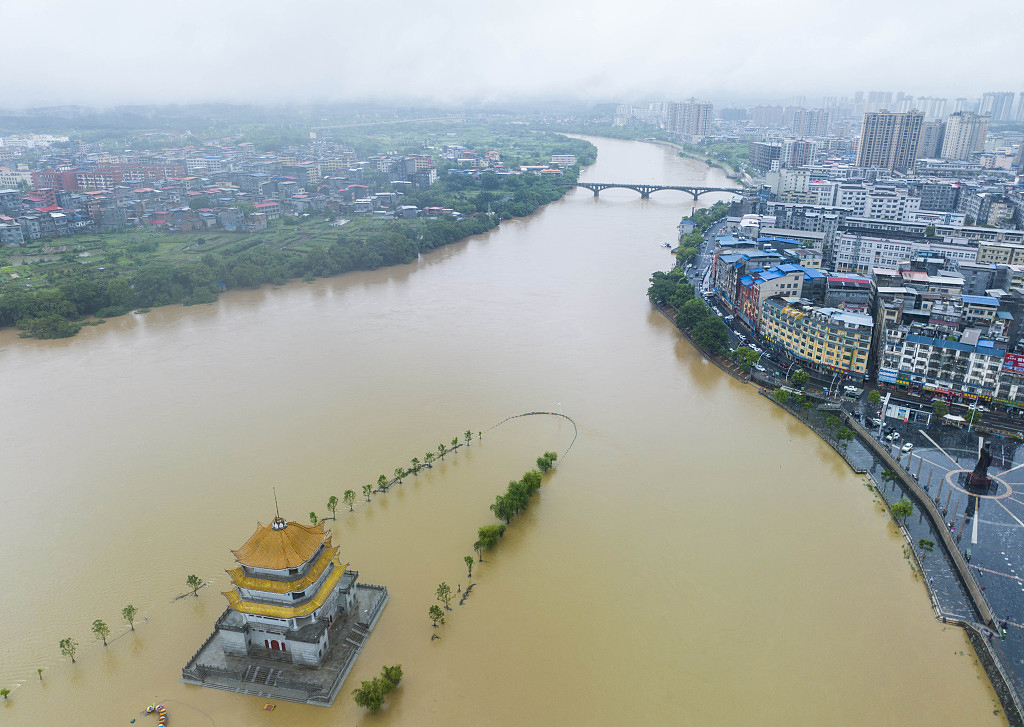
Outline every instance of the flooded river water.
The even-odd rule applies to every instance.
[[[925,590],[912,574],[895,533],[874,497],[829,448],[772,404],[703,361],[644,297],[650,272],[670,267],[676,224],[693,203],[680,192],[657,192],[648,201],[629,190],[577,191],[531,217],[428,255],[408,266],[225,296],[211,306],[164,308],[111,320],[62,342],[21,341],[9,330],[0,334],[3,537],[0,685],[14,689],[1,714],[10,725],[127,725],[154,698],[166,701],[173,725],[706,725],[1002,724],[996,700],[960,630],[934,622]],[[261,699],[180,684],[180,671],[224,609],[231,552],[274,513],[273,486],[289,520],[326,513],[326,499],[375,480],[470,429],[485,437],[385,495],[338,510],[334,540],[363,581],[388,585],[393,597],[332,709],[281,703],[270,713]],[[578,423],[580,437],[531,505],[473,573],[477,587],[432,639],[427,611],[439,582],[466,587],[465,564],[479,526],[493,521],[487,506],[545,450],[566,451],[574,428],[558,417],[526,417],[486,430],[509,415],[535,410],[562,411]],[[656,145],[595,139],[601,155],[584,176],[594,181],[726,185],[722,174]],[[381,714],[370,718],[347,693],[391,663],[402,663],[406,677]],[[57,642],[69,635],[82,642],[74,666],[61,657]],[[112,625],[112,641],[105,649],[89,632],[94,618]],[[179,601],[190,572],[212,584]],[[128,602],[141,609],[135,633],[119,617]]]

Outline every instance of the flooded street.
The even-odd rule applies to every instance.
[[[1,714],[10,725],[127,725],[158,698],[167,704],[172,726],[313,725],[727,725],[1002,724],[997,701],[960,630],[937,623],[880,504],[832,450],[780,409],[702,360],[645,298],[650,273],[670,266],[676,225],[693,203],[684,193],[607,190],[597,198],[581,188],[528,219],[507,222],[489,234],[433,252],[412,265],[224,296],[212,306],[162,308],[109,321],[64,341],[40,342],[0,332],[4,526],[0,685],[14,689]],[[370,483],[468,430],[484,437],[387,493],[338,511],[333,540],[362,581],[387,585],[392,597],[333,709],[278,703],[275,712],[262,711],[267,700],[180,684],[180,671],[225,608],[231,552],[274,515],[274,486],[283,517],[305,523],[311,510],[324,517],[328,497]],[[578,424],[578,440],[496,548],[474,567],[474,590],[432,640],[428,610],[440,581],[463,588],[477,527],[494,521],[487,506],[546,449],[564,453],[575,431],[565,419],[533,415],[489,428],[510,415],[536,410],[563,412]],[[601,155],[584,180],[727,186],[723,173],[654,145],[594,138]],[[403,664],[405,679],[375,718],[352,704],[350,690],[394,662]],[[115,637],[106,649],[89,632],[94,618],[107,621]],[[82,643],[73,666],[60,656],[58,641],[69,635]],[[176,601],[192,572],[211,585]],[[128,602],[141,609],[134,634],[119,617]]]

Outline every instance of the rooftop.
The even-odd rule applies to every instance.
[[[257,529],[240,549],[232,551],[236,559],[240,564],[251,567],[278,570],[298,567],[310,559],[328,536],[322,522],[315,525],[305,525],[295,522],[286,522],[280,518],[276,518],[271,525],[257,524]]]

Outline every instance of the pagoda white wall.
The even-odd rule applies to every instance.
[[[248,647],[245,633],[234,631],[229,631],[223,629],[219,631],[220,639],[224,652],[231,655],[246,656],[248,653]]]
[[[289,640],[287,644],[288,651],[291,652],[293,662],[299,664],[317,666],[321,663],[322,657],[321,649],[325,653],[327,649],[327,632],[325,631],[317,643],[308,643],[291,641]]]

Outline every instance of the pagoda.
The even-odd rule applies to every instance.
[[[287,653],[295,664],[319,666],[330,647],[329,630],[335,620],[351,614],[355,603],[357,573],[347,570],[322,523],[305,525],[276,516],[269,526],[258,523],[257,529],[240,549],[232,551],[238,565],[227,572],[234,588],[224,593],[228,601],[228,610],[217,625],[229,626],[220,630],[220,641],[225,653],[238,656],[260,655],[266,651]]]
[[[229,603],[210,635],[182,669],[182,681],[196,685],[323,706],[331,706],[390,598],[386,586],[358,582],[359,573],[344,565],[323,523],[308,525],[287,521],[277,514],[268,526],[258,522],[255,533],[238,549],[233,551],[237,566],[227,571],[233,588],[223,593]]]

